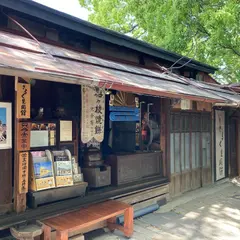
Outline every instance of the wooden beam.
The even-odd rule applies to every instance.
[[[2,85],[3,79],[2,81],[2,76],[0,76],[0,100],[3,100],[3,92]]]
[[[237,169],[237,176],[239,176],[240,174],[240,162],[239,147],[239,142],[240,144],[239,139],[239,129],[240,131],[239,124],[239,119],[237,119],[236,122],[236,153]]]
[[[14,142],[15,140],[14,147],[14,210],[18,213],[22,212],[26,210],[26,194],[24,193],[20,194],[19,191],[20,184],[19,179],[19,156],[18,158],[19,153],[17,149],[17,126],[19,123],[19,121],[16,116],[17,116],[17,90],[18,78],[16,75],[15,80],[15,103],[14,108],[15,106],[14,113]]]

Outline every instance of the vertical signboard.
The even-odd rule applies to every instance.
[[[215,141],[216,161],[216,181],[226,177],[225,174],[225,112],[220,110],[216,110],[215,113]]]
[[[20,119],[26,119],[30,118],[30,84],[17,83],[17,118]]]
[[[92,140],[94,139],[98,142],[102,142],[104,137],[104,131],[105,109],[105,90],[97,87],[93,88],[91,88],[87,86],[82,86],[82,118],[81,135],[81,139],[83,143],[87,143]]]
[[[29,153],[27,152],[23,152],[19,153],[19,192],[20,194],[29,192],[28,191],[28,173]]]
[[[17,125],[17,150],[20,151],[26,151],[30,150],[30,130],[31,124],[26,122],[19,122]]]

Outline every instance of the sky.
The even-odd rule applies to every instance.
[[[6,124],[6,108],[0,108],[0,119],[2,122],[2,124]]]
[[[80,6],[78,0],[32,0],[34,1],[42,4],[60,11],[74,16],[80,18],[84,20],[87,20],[88,18],[88,11]]]

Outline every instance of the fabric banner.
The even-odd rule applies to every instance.
[[[105,90],[97,87],[94,87],[82,86],[82,114],[81,139],[83,143],[87,143],[92,140],[94,139],[98,142],[102,142],[104,138],[104,134],[105,112]]]
[[[221,179],[224,178],[225,178],[225,113],[224,111],[216,110],[215,113],[215,126],[216,142],[215,140],[216,146],[216,181]]]

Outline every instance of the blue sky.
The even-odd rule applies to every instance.
[[[81,7],[78,1],[79,0],[34,0],[34,1],[47,6],[53,8],[62,12],[64,12],[87,21],[88,18],[88,12],[86,9],[82,8]]]
[[[4,125],[5,123],[6,125],[6,108],[0,108],[0,119]]]

